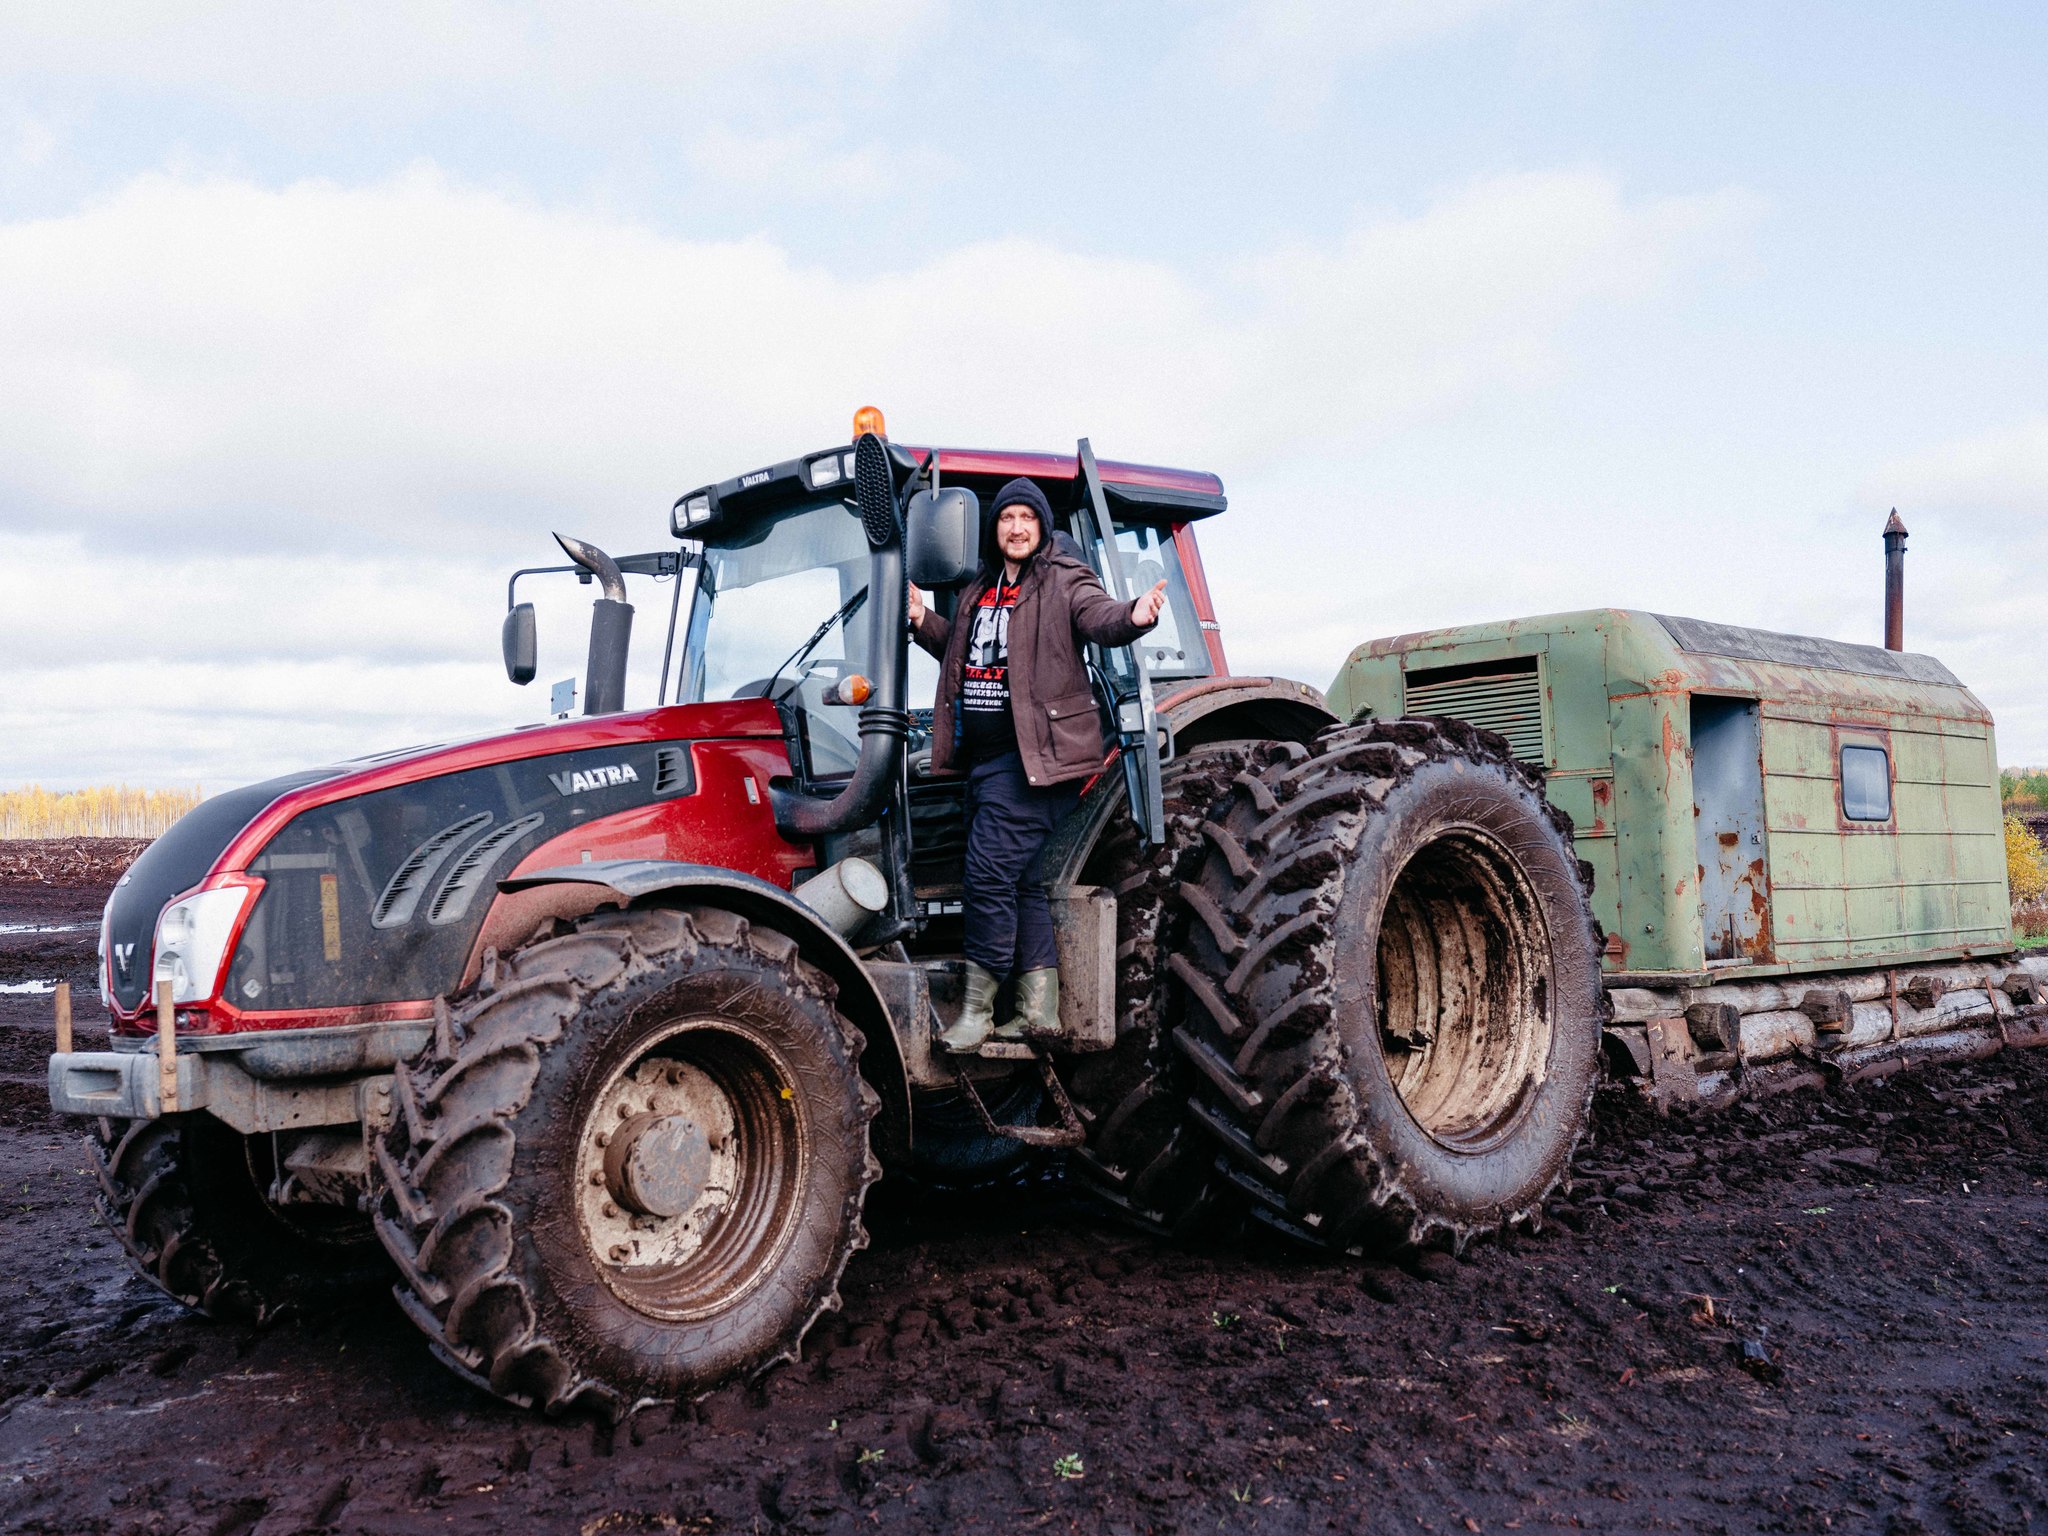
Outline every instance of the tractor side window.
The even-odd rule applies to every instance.
[[[1851,821],[1883,822],[1890,819],[1892,812],[1888,755],[1881,747],[1844,745],[1840,755],[1840,773],[1844,816]]]
[[[1127,585],[1134,599],[1163,579],[1167,582],[1167,603],[1155,628],[1137,642],[1155,678],[1190,678],[1210,675],[1211,666],[1189,588],[1170,529],[1147,524],[1117,525],[1115,542]]]

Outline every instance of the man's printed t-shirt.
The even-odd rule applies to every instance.
[[[1000,580],[982,593],[971,619],[972,626],[965,654],[959,705],[961,744],[970,760],[985,760],[1016,749],[1016,738],[1008,673],[1008,637],[1010,620],[1019,595],[1019,585]]]

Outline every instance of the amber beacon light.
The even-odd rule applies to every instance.
[[[863,434],[871,433],[879,437],[886,437],[886,428],[883,413],[880,408],[873,406],[863,406],[856,411],[853,418],[853,439],[857,441]]]

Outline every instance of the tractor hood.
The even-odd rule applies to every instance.
[[[103,983],[115,1012],[132,1019],[149,1001],[159,918],[166,906],[201,887],[240,886],[253,891],[195,1001],[214,995],[239,1010],[300,1012],[437,996],[461,967],[502,879],[530,852],[580,826],[697,792],[693,744],[784,737],[780,713],[764,699],[680,706],[544,725],[465,742],[406,749],[254,783],[208,799],[149,846],[114,888],[102,923]]]

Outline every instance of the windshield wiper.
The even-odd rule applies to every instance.
[[[773,702],[782,702],[775,693],[775,685],[786,670],[805,661],[836,625],[851,617],[867,599],[868,587],[862,586],[837,610],[825,619],[799,648],[776,669],[763,693]],[[792,690],[801,683],[799,679],[792,683]]]

